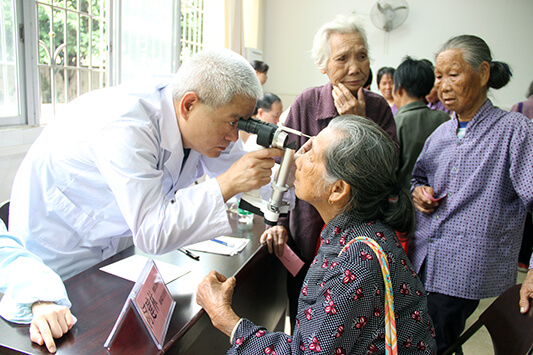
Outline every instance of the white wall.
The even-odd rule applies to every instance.
[[[499,90],[491,90],[489,96],[495,104],[508,110],[513,104],[524,99],[526,90],[533,79],[533,47],[532,43],[533,31],[531,24],[533,12],[533,1],[529,0],[429,0],[407,0],[409,7],[409,16],[403,25],[389,33],[388,48],[386,48],[386,33],[374,27],[369,18],[370,11],[376,0],[265,0],[264,61],[270,65],[269,77],[264,89],[278,94],[283,100],[284,108],[288,107],[299,93],[306,88],[327,83],[327,77],[319,73],[310,57],[310,51],[315,32],[322,24],[332,19],[338,14],[348,14],[354,12],[360,16],[366,30],[370,48],[371,64],[374,75],[372,90],[377,91],[375,77],[378,69],[383,66],[398,66],[405,55],[410,55],[418,59],[427,58],[433,61],[437,50],[450,37],[461,34],[471,34],[479,36],[487,42],[493,53],[493,59],[503,61],[511,65],[514,76],[507,86]]]

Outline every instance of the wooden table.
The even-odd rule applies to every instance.
[[[253,226],[238,225],[232,215],[233,236],[245,237],[252,240],[240,254],[231,257],[197,252],[201,261],[196,261],[177,251],[153,258],[191,269],[191,272],[172,282],[167,285],[176,303],[165,341],[163,352],[173,354],[225,354],[229,346],[228,337],[213,327],[208,316],[196,303],[195,295],[198,284],[209,271],[214,269],[227,276],[236,275],[237,284],[233,300],[233,307],[238,315],[249,319],[272,330],[282,330],[285,318],[286,296],[286,273],[280,261],[259,244],[259,238],[265,227],[261,219],[255,216]],[[110,354],[103,346],[118,316],[127,297],[134,283],[103,272],[98,268],[135,254],[146,255],[134,247],[131,247],[66,281],[65,285],[72,304],[71,312],[78,318],[78,322],[63,338],[56,340],[57,354]],[[25,353],[38,354],[47,354],[46,348],[32,343],[29,338],[27,325],[17,325],[7,322],[0,318],[0,354],[15,354]],[[131,354],[133,346],[135,354],[155,354],[159,351],[147,335],[138,329],[128,344],[112,350],[111,354]]]

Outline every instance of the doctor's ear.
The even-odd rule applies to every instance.
[[[182,118],[187,119],[189,114],[200,101],[198,94],[194,92],[188,92],[184,94],[184,95],[179,101],[177,109],[179,113]]]

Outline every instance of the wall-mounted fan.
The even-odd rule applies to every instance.
[[[372,23],[378,28],[384,31],[389,32],[403,24],[407,18],[409,10],[407,2],[404,0],[379,0],[374,4],[370,15]]]

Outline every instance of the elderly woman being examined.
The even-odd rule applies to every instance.
[[[198,287],[197,302],[206,310],[214,326],[230,337],[232,346],[227,354],[305,354],[318,352],[328,354],[359,354],[368,353],[383,354],[394,349],[403,354],[435,354],[435,343],[432,324],[426,308],[426,293],[396,236],[395,230],[409,233],[414,225],[413,205],[408,195],[402,191],[396,181],[395,172],[398,160],[396,144],[380,127],[368,119],[352,115],[345,115],[331,121],[330,125],[301,149],[305,152],[296,158],[295,195],[315,207],[326,224],[321,234],[319,250],[306,274],[299,298],[295,328],[292,336],[282,333],[271,333],[264,328],[236,315],[231,306],[235,278],[228,278],[214,271],[207,275]],[[263,234],[262,239],[277,254],[285,242],[270,234]]]

